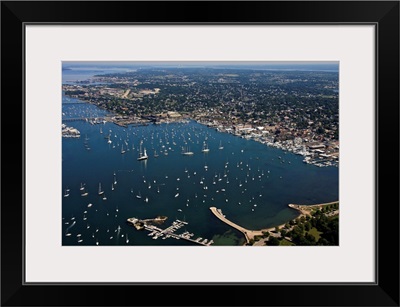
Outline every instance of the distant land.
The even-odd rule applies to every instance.
[[[70,69],[77,68],[84,69],[82,68],[91,69],[103,69],[108,68],[119,69],[117,68],[126,69],[149,68],[188,68],[192,67],[203,68],[219,68],[242,69],[271,70],[303,70],[310,71],[308,70],[317,71],[339,71],[339,62],[269,62],[255,62],[250,61],[244,62],[210,62],[198,61],[184,62],[186,61],[178,62],[160,62],[162,61],[146,62],[107,62],[64,62],[62,67],[67,67]]]

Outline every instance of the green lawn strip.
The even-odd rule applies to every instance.
[[[310,234],[315,237],[316,241],[318,241],[320,237],[320,233],[321,234],[323,233],[319,231],[314,227],[312,228],[307,232]]]
[[[285,239],[283,239],[281,240],[279,245],[286,246],[290,246],[295,245],[295,244]]]

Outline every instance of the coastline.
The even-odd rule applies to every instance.
[[[312,216],[311,211],[315,208],[320,209],[326,206],[339,203],[338,199],[337,201],[330,202],[317,204],[305,205],[292,204],[288,204],[288,208],[289,207],[299,212],[298,216],[290,220],[283,224],[273,227],[262,229],[263,232],[267,232],[267,231],[271,233],[273,230],[274,232],[277,227],[280,229],[285,228],[286,224],[292,222],[290,221],[295,221],[301,218],[301,217]],[[258,241],[260,243],[254,242],[254,244],[252,244],[257,246],[260,245],[262,246],[268,240],[266,239],[262,239]],[[337,211],[337,215],[339,213],[338,209]]]
[[[332,202],[324,203],[309,205],[287,204],[289,205],[287,206],[299,212],[298,216],[290,220],[285,223],[281,224],[280,225],[268,228],[261,229],[261,231],[271,231],[275,230],[276,227],[280,228],[285,226],[288,222],[293,221],[304,216],[311,216],[311,209],[314,208],[320,208],[333,204],[339,203],[339,201],[334,201]]]
[[[215,216],[228,225],[238,230],[244,234],[246,240],[245,246],[247,245],[258,236],[262,236],[263,233],[275,231],[277,227],[278,228],[286,227],[286,224],[296,220],[302,217],[311,216],[312,209],[316,208],[319,209],[334,204],[339,203],[339,201],[330,202],[317,204],[308,205],[288,204],[288,208],[289,207],[299,212],[298,216],[282,224],[275,226],[267,228],[263,228],[259,230],[250,230],[243,227],[231,221],[224,216],[221,210],[214,207],[210,207],[210,209],[214,214]],[[261,244],[255,244],[258,242],[265,243],[266,239],[262,239],[251,244],[252,246],[257,245],[263,245]]]

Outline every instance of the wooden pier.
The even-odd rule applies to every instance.
[[[141,220],[136,218],[130,218],[126,221],[136,227],[139,230],[143,229],[151,232],[147,235],[152,236],[153,239],[157,239],[161,237],[162,239],[173,238],[178,240],[180,239],[188,241],[192,243],[204,246],[209,246],[213,243],[213,240],[204,239],[199,237],[193,240],[194,234],[187,231],[180,234],[174,233],[178,230],[188,224],[187,222],[176,219],[168,228],[162,229],[156,226],[149,223],[152,219]]]

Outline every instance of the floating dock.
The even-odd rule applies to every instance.
[[[209,246],[214,242],[213,240],[203,239],[202,237],[198,237],[194,239],[194,234],[188,231],[184,231],[183,233],[178,234],[177,231],[188,224],[188,222],[182,221],[177,219],[171,223],[173,224],[163,230],[157,226],[148,222],[154,221],[151,219],[142,220],[134,217],[132,218],[128,218],[127,222],[133,225],[138,230],[146,230],[150,232],[147,236],[152,236],[153,239],[157,239],[159,238],[166,239],[171,238],[179,240],[181,239],[200,245],[205,246]]]

